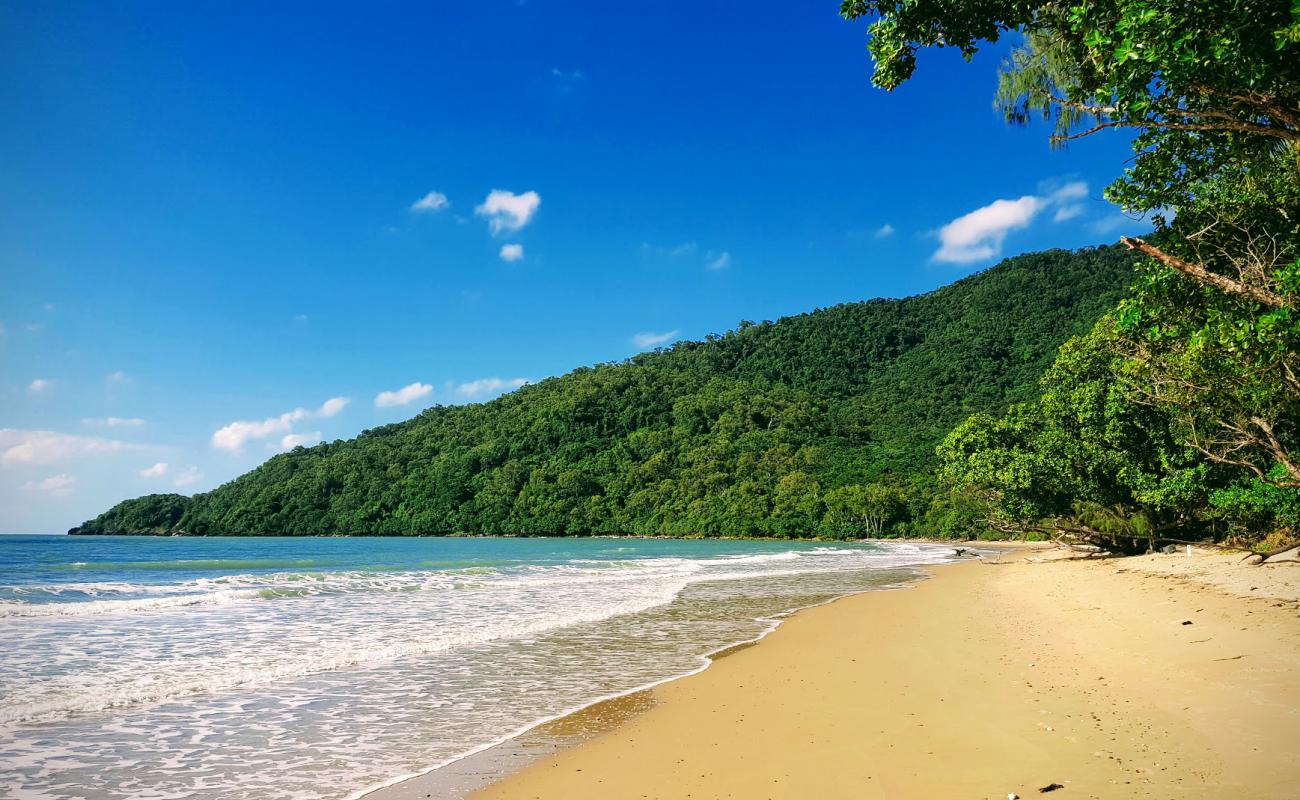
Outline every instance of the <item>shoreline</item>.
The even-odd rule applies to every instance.
[[[702,663],[692,670],[669,676],[620,692],[599,697],[527,724],[510,733],[432,766],[399,776],[347,795],[343,800],[398,800],[430,796],[429,788],[446,789],[440,780],[432,787],[426,786],[423,781],[441,772],[515,742],[521,742],[524,748],[547,749],[557,752],[571,748],[627,719],[654,702],[630,704],[639,707],[634,710],[618,708],[612,720],[604,720],[600,709],[613,706],[639,696],[649,698],[655,688],[700,674],[728,655],[759,644],[796,615],[863,594],[909,588],[932,577],[929,567],[916,567],[917,576],[902,586],[874,588],[833,597],[818,603],[792,609],[765,620],[769,626],[754,638],[728,644],[700,656]],[[546,733],[546,728],[568,720],[574,722],[587,715],[597,716],[603,724],[593,729],[581,723],[569,726],[581,730],[577,736],[551,736]],[[530,758],[515,767],[521,768],[536,758]],[[518,760],[507,756],[504,761],[509,762]]]
[[[696,668],[620,692],[602,696],[525,725],[508,734],[432,766],[398,776],[347,795],[343,800],[411,800],[417,798],[458,798],[472,796],[465,789],[476,791],[522,770],[540,758],[571,749],[609,731],[658,703],[652,693],[660,687],[700,675],[720,660],[745,649],[760,645],[789,621],[804,613],[864,595],[912,588],[933,578],[936,570],[979,561],[977,557],[945,564],[913,566],[916,577],[899,586],[873,588],[839,595],[811,605],[794,608],[767,619],[768,627],[753,638],[728,644],[700,656],[702,663]],[[854,542],[892,541],[902,543],[941,544],[999,555],[1021,550],[1034,551],[1050,545],[1042,542],[1008,541],[971,541],[897,538],[881,540],[865,539]],[[569,733],[552,734],[551,727],[572,729]],[[509,752],[494,755],[494,751],[511,748]],[[533,751],[522,757],[517,751]],[[469,769],[457,770],[459,765],[467,765]],[[605,536],[600,538],[628,538],[621,536]],[[485,764],[472,763],[481,758]]]
[[[1296,583],[1300,565],[1283,563],[1271,570],[1229,564],[1234,558],[1198,553],[1193,568],[1179,556],[1073,560],[1035,546],[1028,555],[926,568],[936,579],[910,583],[908,592],[863,592],[791,614],[758,645],[710,663],[712,668],[660,683],[633,712],[569,744],[478,775],[493,782],[469,795],[476,800],[578,797],[989,797],[1023,796],[1054,784],[1080,797],[1290,797],[1300,773],[1300,756],[1288,746],[1300,736],[1300,617]],[[382,800],[445,796],[423,781],[437,771],[369,796]]]

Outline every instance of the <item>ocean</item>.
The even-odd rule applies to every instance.
[[[764,636],[789,612],[855,592],[901,586],[920,577],[916,567],[950,560],[952,548],[917,544],[633,539],[397,538],[250,537],[206,538],[0,536],[0,796],[16,798],[234,798],[281,799],[353,798],[396,779],[436,769],[569,710],[702,669],[710,652]]]

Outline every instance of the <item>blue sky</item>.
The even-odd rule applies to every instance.
[[[1100,197],[1130,153],[1123,138],[1095,137],[1053,152],[1042,128],[1009,128],[990,106],[999,54],[995,48],[967,64],[953,53],[924,54],[916,78],[892,95],[871,88],[864,26],[841,21],[836,2],[656,3],[621,8],[605,3],[477,0],[457,3],[299,4],[5,2],[0,8],[0,153],[0,532],[60,532],[126,497],[150,492],[210,490],[293,443],[346,437],[439,403],[482,401],[516,385],[594,362],[622,359],[646,347],[847,301],[928,291],[1021,251],[1102,243],[1143,228]]]

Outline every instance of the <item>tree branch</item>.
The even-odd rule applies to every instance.
[[[1192,278],[1203,285],[1212,286],[1228,294],[1236,295],[1275,308],[1294,308],[1294,304],[1287,298],[1264,288],[1251,286],[1210,271],[1203,266],[1185,261],[1163,251],[1139,238],[1133,237],[1121,237],[1121,243],[1131,250],[1136,250],[1153,258],[1160,263]]]
[[[1052,137],[1055,141],[1062,142],[1080,139],[1106,129],[1122,127],[1155,128],[1173,130],[1200,131],[1230,131],[1263,135],[1290,141],[1300,141],[1300,131],[1241,121],[1225,121],[1209,123],[1174,122],[1149,119],[1132,121],[1126,120],[1115,120],[1102,123],[1083,131],[1074,134]]]

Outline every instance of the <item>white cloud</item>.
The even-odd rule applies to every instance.
[[[122,370],[118,370],[108,374],[105,379],[111,383],[122,383],[129,380],[129,376]]]
[[[28,390],[33,393],[40,393],[46,391],[51,385],[51,381],[46,379],[38,378],[32,381],[28,386]]]
[[[525,378],[502,379],[498,377],[489,377],[463,383],[457,386],[455,391],[458,396],[466,398],[477,398],[506,391],[517,389],[531,382]]]
[[[322,440],[322,433],[318,431],[306,433],[285,435],[281,440],[280,445],[281,449],[287,451],[299,446],[308,446]]]
[[[234,421],[215,432],[210,439],[213,447],[235,453],[242,452],[244,445],[250,440],[266,438],[273,435],[288,433],[296,422],[308,419],[333,417],[338,413],[350,402],[349,398],[338,397],[328,399],[318,409],[312,410],[299,407],[275,417],[271,417],[261,421]]]
[[[1082,181],[1073,181],[1063,185],[1051,192],[1046,198],[1049,203],[1058,204],[1066,203],[1070,201],[1082,199],[1088,197],[1088,186],[1086,182]]]
[[[28,481],[20,486],[20,490],[46,493],[52,496],[65,496],[72,493],[75,488],[77,480],[75,476],[62,473],[37,481]]]
[[[376,397],[373,404],[377,407],[387,407],[404,406],[433,392],[433,386],[416,381],[395,391],[382,391]]]
[[[517,231],[527,225],[540,205],[540,197],[536,191],[528,191],[517,195],[508,190],[493,189],[487,196],[483,203],[475,208],[475,213],[488,218],[492,234]]]
[[[1059,207],[1053,217],[1053,222],[1062,222],[1079,216],[1084,213],[1084,207],[1078,204],[1072,204]]]
[[[350,402],[350,398],[344,397],[334,397],[325,401],[319,409],[315,412],[314,417],[330,418],[336,415],[344,409]]]
[[[1017,199],[1000,199],[955,219],[939,229],[940,246],[932,257],[934,261],[952,263],[967,263],[989,259],[1000,254],[1004,241],[1010,232],[1028,227],[1041,212],[1052,207],[1057,208],[1056,221],[1064,221],[1083,212],[1073,201],[1088,196],[1088,185],[1082,181],[1073,181],[1060,186],[1044,195],[1027,195]]]
[[[504,244],[500,250],[500,257],[503,261],[510,262],[516,262],[523,259],[524,255],[524,250],[522,244]]]
[[[632,337],[632,341],[635,346],[639,348],[647,348],[657,346],[665,343],[673,339],[678,336],[679,330],[676,329],[662,333],[648,332],[641,332],[636,334]]]
[[[119,441],[79,435],[65,434],[47,430],[29,430],[6,428],[0,430],[0,463],[7,465],[32,464],[43,465],[80,457],[110,454],[140,447]]]
[[[205,475],[197,466],[191,465],[177,475],[173,482],[176,487],[183,487],[195,484],[203,480]]]
[[[727,251],[723,251],[714,257],[712,253],[706,255],[707,260],[706,268],[710,270],[720,270],[728,268],[731,264],[731,254]]]
[[[445,194],[435,191],[431,191],[427,194],[413,203],[410,207],[410,211],[417,213],[436,213],[449,207],[450,202]]]
[[[155,478],[165,476],[169,470],[169,464],[166,462],[158,462],[153,465],[138,472],[141,477],[150,478]]]
[[[932,257],[936,261],[954,263],[966,263],[991,258],[999,253],[1006,236],[1011,231],[1027,227],[1043,206],[1043,201],[1035,196],[1028,195],[1015,200],[999,199],[988,205],[957,218],[940,229],[939,234],[941,245]]]
[[[874,238],[881,239],[891,237],[897,230],[889,223],[885,223],[874,232]]]
[[[110,416],[102,418],[84,418],[81,420],[83,424],[92,426],[115,427],[138,427],[144,425],[146,421],[141,418],[125,418]]]

